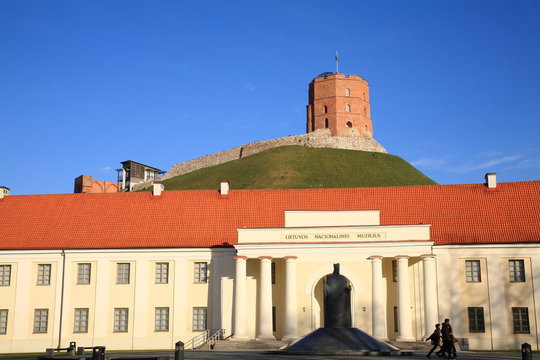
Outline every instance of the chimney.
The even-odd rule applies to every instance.
[[[92,176],[88,175],[82,175],[76,178],[75,177],[74,186],[74,193],[88,193],[92,192]]]
[[[227,181],[222,181],[220,184],[220,193],[223,197],[223,195],[228,195],[229,190],[230,186],[229,182]]]
[[[9,188],[4,186],[0,186],[0,199],[4,198],[5,196],[10,195],[10,190]]]
[[[496,178],[496,173],[487,173],[485,176],[486,184],[489,190],[490,189],[496,189],[497,185]]]
[[[152,186],[152,192],[153,196],[160,196],[161,194],[164,190],[164,185],[159,181],[155,181]]]

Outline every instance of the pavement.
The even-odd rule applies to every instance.
[[[418,352],[417,354],[409,356],[328,356],[267,354],[260,351],[217,351],[213,350],[203,351],[200,350],[196,351],[185,351],[183,359],[179,360],[201,360],[205,359],[218,360],[242,360],[246,359],[263,360],[359,360],[378,360],[389,359],[396,360],[400,359],[417,360],[421,359],[425,360],[427,352]],[[517,360],[522,359],[521,353],[474,352],[470,351],[458,352],[458,360],[478,360],[482,359],[495,360]],[[146,352],[138,354],[134,353],[116,353],[112,352],[106,354],[106,359],[113,354],[118,360],[120,355],[122,359],[140,359],[144,357],[159,356],[168,356],[170,360],[175,360],[174,352],[158,352],[152,353]],[[15,360],[37,360],[37,357],[29,358],[19,358]],[[432,355],[431,359],[442,359]],[[61,355],[51,359],[62,359]],[[533,359],[540,359],[540,355],[537,357],[533,356]],[[0,359],[10,359],[3,356]],[[91,360],[91,357],[86,358]]]
[[[326,356],[304,355],[282,355],[266,354],[262,352],[243,351],[239,352],[224,352],[202,351],[186,352],[184,360],[192,360],[212,359],[235,360],[245,359],[264,360],[325,360],[329,359],[336,360],[374,360],[391,359],[396,360],[401,359],[418,360],[420,359],[425,360],[427,352],[418,353],[410,356]],[[522,358],[521,354],[489,353],[462,352],[458,354],[458,359],[473,360],[487,359],[500,360],[517,360]],[[431,359],[442,359],[432,355]]]

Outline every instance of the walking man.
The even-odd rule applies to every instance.
[[[425,340],[427,341],[431,340],[431,342],[433,346],[427,355],[428,358],[430,358],[432,353],[440,346],[441,335],[440,324],[435,324],[435,329],[433,333]]]

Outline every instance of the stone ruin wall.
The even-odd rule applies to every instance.
[[[196,170],[221,164],[227,162],[240,159],[275,147],[294,145],[304,146],[314,148],[329,148],[344,149],[373,152],[387,153],[386,149],[373,139],[369,139],[352,137],[332,136],[330,129],[320,129],[310,133],[296,136],[290,136],[263,141],[251,143],[220,152],[208,155],[174,165],[161,179],[163,180],[188,173]]]

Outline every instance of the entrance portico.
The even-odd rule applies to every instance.
[[[353,326],[358,327],[380,339],[412,340],[421,338],[430,332],[438,317],[437,308],[435,258],[431,253],[431,242],[429,236],[429,225],[378,226],[378,212],[318,212],[286,212],[286,227],[266,229],[238,229],[238,237],[234,290],[233,339],[293,339],[312,331],[320,324],[312,320],[318,316],[313,291],[316,283],[325,275],[332,273],[332,263],[341,263],[343,269],[350,272],[351,285],[356,292],[352,302]],[[397,333],[390,326],[393,306]],[[391,265],[394,260],[396,265],[396,278],[394,284]],[[322,225],[314,227],[314,221]],[[347,225],[341,221],[345,216]]]

